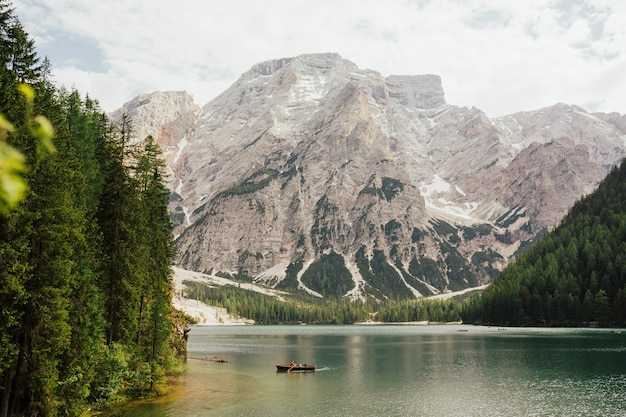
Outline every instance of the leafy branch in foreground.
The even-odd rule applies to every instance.
[[[0,112],[0,214],[5,214],[23,200],[28,187],[26,182],[22,175],[28,170],[24,154],[8,143],[8,136],[16,132],[15,126]],[[33,88],[26,84],[19,84],[18,89],[27,101],[27,118],[26,126],[28,131],[38,142],[38,147],[52,153],[56,152],[52,139],[54,135],[54,130],[51,124],[45,116],[39,115],[32,117],[28,116],[32,111],[35,94]]]

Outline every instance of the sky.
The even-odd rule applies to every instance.
[[[113,111],[139,94],[159,91],[186,90],[201,107],[224,91],[256,63],[311,53],[336,52],[361,68],[378,71],[383,76],[433,74],[440,75],[448,104],[479,108],[491,117],[538,109],[558,103],[578,105],[590,111],[626,113],[626,0],[241,0],[12,0],[16,15],[35,42],[39,55],[48,57],[52,66],[52,80],[98,100],[105,111]]]

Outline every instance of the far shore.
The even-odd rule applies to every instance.
[[[182,297],[184,286],[183,281],[194,281],[209,285],[225,285],[226,279],[186,270],[178,268],[174,268],[174,279],[175,289],[173,299],[173,304],[175,308],[182,311],[196,320],[196,325],[201,326],[232,325],[255,325],[255,320],[244,318],[239,318],[229,314],[225,308],[218,307],[209,305],[201,301]],[[420,321],[398,322],[385,322],[370,320],[354,323],[356,325],[417,325],[462,324],[462,322],[440,322]],[[485,286],[454,292],[446,293],[431,297],[428,299],[444,299],[471,291],[483,289]],[[245,284],[250,285],[250,289],[255,291],[262,292],[276,296],[278,292],[264,289],[252,284]]]

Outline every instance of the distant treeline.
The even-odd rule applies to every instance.
[[[0,416],[78,416],[129,395],[143,395],[157,392],[164,387],[166,373],[176,368],[179,354],[185,352],[184,323],[178,323],[179,332],[175,331],[176,314],[171,308],[171,267],[174,251],[167,208],[169,193],[164,184],[164,166],[154,140],[148,138],[137,146],[132,146],[133,132],[128,119],[114,127],[93,99],[55,87],[49,80],[49,65],[37,56],[34,45],[7,0],[0,0],[0,192]],[[51,143],[43,142],[41,129],[55,133]]]
[[[460,320],[465,303],[453,300],[432,300],[428,299],[392,301],[382,305],[374,302],[363,302],[332,298],[324,299],[313,297],[281,301],[275,297],[232,286],[212,287],[196,282],[186,281],[185,297],[198,300],[214,306],[225,308],[229,314],[239,317],[253,319],[256,324],[295,324],[299,323],[320,324],[351,324],[371,320],[391,323],[417,321],[451,322]]]
[[[303,322],[313,324],[348,324],[369,319],[372,308],[368,304],[346,300],[330,300],[314,302],[314,300],[293,300],[288,302],[279,300],[275,297],[244,289],[231,286],[217,287],[211,287],[197,282],[185,281],[186,289],[184,295],[189,298],[195,299],[211,305],[224,308],[233,316],[253,319],[256,324],[297,324]]]

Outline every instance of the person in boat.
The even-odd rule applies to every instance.
[[[290,363],[290,367],[295,367],[296,364],[292,361]]]

